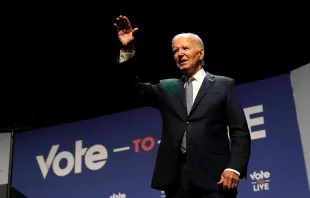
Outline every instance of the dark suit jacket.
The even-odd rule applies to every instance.
[[[141,83],[137,77],[132,76],[135,93],[141,103],[158,109],[161,113],[163,126],[161,142],[159,146],[151,187],[160,190],[165,190],[173,183],[178,171],[181,141],[185,130],[187,131],[187,159],[190,175],[194,184],[202,188],[213,191],[217,191],[221,187],[217,183],[220,179],[221,175],[225,168],[231,168],[241,172],[241,178],[246,176],[251,147],[251,139],[246,119],[242,108],[239,103],[234,80],[227,77],[207,74],[192,106],[191,114],[187,114],[184,87],[184,83],[182,79],[170,79],[162,80],[157,84]],[[231,147],[227,136],[228,132],[227,125],[229,128],[229,134],[231,141]]]

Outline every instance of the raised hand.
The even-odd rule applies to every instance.
[[[114,25],[116,28],[119,40],[122,46],[122,49],[125,51],[129,51],[133,50],[134,38],[135,40],[134,34],[138,29],[139,28],[135,28],[133,29],[129,20],[126,16],[124,16],[120,15],[120,16],[116,18],[116,23],[115,21]]]

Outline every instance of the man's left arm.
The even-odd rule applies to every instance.
[[[247,169],[251,151],[251,140],[250,133],[245,115],[240,103],[235,83],[235,80],[231,79],[229,83],[227,91],[226,104],[226,111],[230,137],[231,141],[231,159],[227,169],[223,172],[221,180],[219,183],[222,183],[224,188],[230,189],[236,187],[239,180],[247,175]]]

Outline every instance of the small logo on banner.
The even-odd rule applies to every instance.
[[[119,192],[118,194],[114,193],[109,197],[111,198],[126,198],[126,194],[125,193],[121,193]]]
[[[262,171],[258,172],[254,171],[251,175],[250,173],[250,177],[252,181],[251,183],[253,187],[253,191],[256,192],[269,190],[270,176],[270,172],[261,170]]]

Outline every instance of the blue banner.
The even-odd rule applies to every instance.
[[[142,108],[117,114],[41,129],[34,130],[16,134],[14,151],[13,186],[29,198],[41,198],[68,197],[83,198],[87,197],[98,198],[137,198],[142,197],[157,198],[165,196],[163,192],[151,189],[150,184],[161,133],[161,120],[159,111],[149,108]],[[249,123],[252,139],[252,155],[250,161],[248,179],[240,181],[239,188],[239,198],[251,197],[280,198],[290,198],[294,196],[301,198],[308,198],[310,194],[301,144],[289,75],[285,75],[238,86],[240,98]]]

